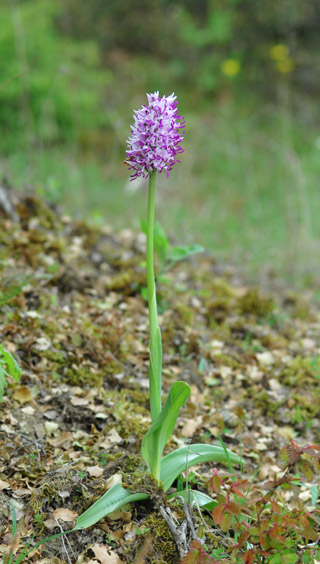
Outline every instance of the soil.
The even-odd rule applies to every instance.
[[[0,212],[0,337],[2,346],[18,360],[22,370],[21,381],[9,383],[0,406],[0,552],[6,560],[13,539],[10,501],[14,505],[18,528],[14,540],[14,554],[18,556],[30,540],[32,547],[41,539],[72,527],[76,518],[107,490],[115,476],[125,476],[141,465],[140,444],[150,422],[148,395],[148,309],[144,298],[146,285],[144,235],[127,230],[115,234],[110,227],[98,228],[62,215],[58,210],[31,192],[23,195],[11,194],[15,216],[6,211]],[[293,291],[284,287],[274,293],[246,284],[234,268],[217,264],[211,255],[205,253],[181,262],[165,273],[158,273],[157,290],[160,323],[163,341],[163,395],[175,380],[184,380],[192,386],[191,397],[182,411],[173,436],[166,448],[167,452],[187,442],[219,443],[219,434],[229,449],[245,457],[244,475],[264,480],[279,469],[279,455],[282,448],[293,439],[300,444],[320,444],[319,398],[320,392],[320,310],[307,293]],[[150,501],[125,507],[88,529],[54,539],[32,551],[23,561],[31,563],[65,563],[180,562],[177,551],[169,529]],[[207,492],[206,486],[215,465],[206,464],[192,470],[193,486]]]

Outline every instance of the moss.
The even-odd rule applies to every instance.
[[[280,376],[280,380],[285,384],[292,386],[301,386],[307,384],[312,384],[315,380],[315,372],[313,368],[312,359],[308,358],[303,358],[299,356],[294,359],[292,363],[283,370]]]
[[[149,393],[140,389],[135,390],[131,390],[125,389],[126,390],[121,390],[120,394],[120,398],[122,398],[126,401],[132,402],[140,406],[144,406],[144,407],[148,408],[149,398]]]
[[[151,500],[157,503],[162,505],[166,503],[166,496],[163,490],[159,486],[159,485],[152,475],[143,468],[143,462],[140,457],[140,462],[138,459],[139,466],[135,470],[130,472],[123,475],[122,485],[133,493],[144,493],[149,495]]]
[[[207,310],[207,316],[211,324],[213,318],[218,324],[222,323],[232,310],[233,308],[233,302],[230,298],[226,297],[218,297],[211,300],[206,304]]]
[[[267,415],[272,416],[276,413],[279,407],[282,406],[285,400],[276,402],[271,398],[266,390],[264,390],[257,393],[254,398],[255,404],[263,409],[263,411],[267,413]]]
[[[59,507],[61,504],[61,500],[60,491],[70,491],[70,484],[73,489],[74,487],[74,476],[72,472],[68,472],[63,476],[56,476],[48,480],[33,491],[30,501],[30,507],[36,514],[45,511],[45,508],[51,505]]]
[[[131,295],[140,292],[140,288],[145,284],[145,277],[144,273],[139,273],[132,268],[124,268],[121,272],[113,276],[108,285],[108,289],[115,291],[121,291],[125,295]]]
[[[291,394],[291,398],[295,401],[296,406],[301,409],[301,418],[306,421],[314,417],[317,417],[319,413],[319,390],[313,394],[302,395],[304,394],[300,392]]]
[[[227,366],[234,369],[238,368],[239,364],[239,362],[233,357],[229,355],[222,353],[220,354],[215,354],[214,357],[214,362],[217,367],[226,366]]]
[[[308,320],[311,316],[310,303],[307,302],[301,295],[296,293],[292,291],[287,291],[286,296],[284,302],[285,307],[290,310],[290,314],[294,317],[297,317],[302,320]]]
[[[199,354],[200,353],[199,334],[197,331],[190,331],[187,336],[186,345],[186,355],[189,355],[195,353],[195,354]]]
[[[168,528],[166,522],[157,513],[153,512],[140,524],[146,529],[149,529],[148,534],[152,539],[152,546],[145,560],[146,564],[178,564],[180,561],[178,552],[170,530]],[[126,554],[128,559],[130,555],[130,562],[133,561],[135,556],[139,553],[143,540],[139,538],[139,539],[135,546],[130,549],[130,554]]]
[[[128,409],[124,409],[124,412],[119,423],[116,428],[118,432],[123,439],[129,439],[132,435],[139,441],[141,441],[147,431],[150,425],[141,421],[141,415],[132,415]],[[135,408],[133,404],[130,409]]]
[[[235,292],[231,285],[224,279],[222,278],[217,278],[217,277],[212,280],[210,287],[211,292],[215,294],[215,296],[219,297],[220,298],[231,298],[235,297]]]
[[[102,372],[98,373],[93,372],[91,368],[87,366],[81,366],[72,365],[72,368],[67,368],[64,373],[64,377],[67,382],[73,385],[81,385],[88,384],[92,386],[96,386],[101,387],[103,384],[105,375]],[[114,373],[117,372],[115,368]]]
[[[240,314],[248,315],[252,315],[261,318],[265,318],[269,316],[273,312],[275,305],[273,299],[261,295],[257,288],[251,288],[246,291],[244,295],[240,296],[238,300],[238,307]]]
[[[176,325],[176,326],[181,327],[185,327],[185,325],[191,325],[193,320],[194,312],[191,307],[183,303],[181,303],[174,306],[174,317]]]
[[[124,455],[121,460],[121,468],[120,468],[123,473],[124,477],[127,473],[129,476],[136,472],[141,472],[143,466],[143,462],[140,455]]]
[[[52,350],[48,350],[48,349],[41,352],[42,356],[58,364],[65,364],[67,359],[67,355],[64,351]]]

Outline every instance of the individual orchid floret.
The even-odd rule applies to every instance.
[[[180,145],[183,138],[185,127],[185,122],[183,118],[177,114],[177,102],[174,93],[167,97],[159,98],[159,92],[147,95],[149,106],[144,105],[141,109],[134,112],[134,124],[131,130],[131,137],[127,140],[128,146],[126,162],[134,172],[131,176],[132,180],[141,176],[145,178],[152,172],[166,170],[167,176],[176,162],[181,162],[175,157],[184,151]]]

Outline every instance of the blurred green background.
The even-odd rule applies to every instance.
[[[320,204],[319,178],[320,166],[320,121],[318,103],[320,88],[320,13],[318,0],[122,0],[2,0],[0,6],[0,125],[0,176],[17,188],[32,186],[75,216],[84,216],[97,223],[107,223],[116,228],[132,227],[137,229],[146,212],[146,185],[138,180],[130,183],[127,168],[123,163],[133,111],[146,102],[146,92],[160,91],[161,95],[176,92],[179,102],[179,114],[185,116],[187,125],[181,166],[177,164],[168,181],[164,174],[158,176],[157,218],[171,237],[179,242],[202,244],[222,260],[231,260],[253,275],[282,276],[297,284],[313,284],[319,282]]]

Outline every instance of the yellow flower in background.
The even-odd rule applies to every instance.
[[[287,45],[283,44],[279,44],[272,46],[269,51],[270,57],[276,61],[279,61],[287,59],[289,55],[289,49]]]
[[[277,60],[276,66],[278,71],[282,73],[289,73],[293,71],[295,67],[295,63],[293,59],[289,57],[286,57],[288,58],[278,61]]]
[[[237,75],[240,71],[241,67],[239,61],[229,58],[231,59],[227,59],[221,63],[221,69],[224,74],[229,77],[233,77]]]
[[[283,44],[278,44],[271,47],[269,51],[271,58],[275,61],[277,70],[282,73],[289,73],[293,71],[295,67],[295,63],[292,57],[289,56],[289,49],[287,45]]]

